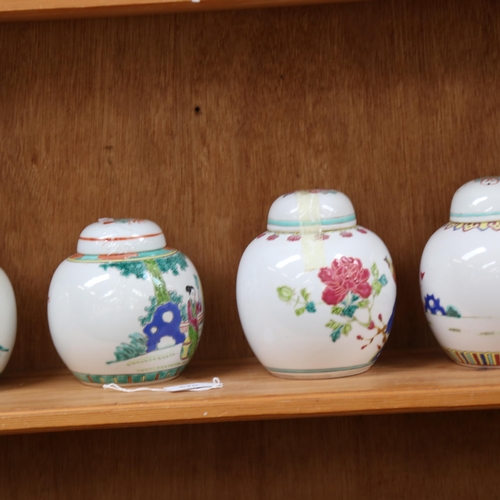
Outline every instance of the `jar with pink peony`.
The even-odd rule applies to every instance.
[[[271,374],[286,378],[332,378],[358,374],[368,370],[378,357],[389,336],[395,313],[396,286],[394,269],[388,249],[379,237],[367,229],[357,225],[354,209],[348,197],[340,192],[332,190],[299,191],[281,196],[274,202],[269,211],[267,230],[252,241],[241,258],[237,278],[237,305],[244,333],[255,355]]]

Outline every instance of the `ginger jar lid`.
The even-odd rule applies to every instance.
[[[452,200],[450,212],[450,222],[467,223],[495,221],[500,220],[500,176],[495,177],[487,177],[476,179],[465,184],[456,191]]]
[[[276,232],[320,231],[339,229],[356,225],[356,217],[353,205],[348,197],[339,191],[314,189],[315,190],[297,191],[280,196],[272,205],[269,211],[267,229]]]
[[[77,247],[77,252],[83,255],[132,253],[156,250],[160,249],[166,246],[166,242],[165,237],[160,227],[155,223],[151,221],[143,219],[124,219],[102,218],[86,227],[80,234]]]

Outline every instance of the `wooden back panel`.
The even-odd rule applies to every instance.
[[[428,347],[436,344],[426,324],[419,295],[418,267],[423,246],[434,230],[447,221],[451,196],[460,185],[476,176],[498,174],[500,46],[498,42],[500,4],[487,2],[411,0],[250,11],[0,25],[0,202],[0,264],[12,279],[19,306],[18,340],[8,370],[63,367],[49,336],[46,315],[47,292],[52,274],[62,260],[74,252],[80,230],[102,216],[151,218],[164,228],[169,244],[184,251],[197,266],[205,290],[207,310],[206,328],[196,359],[212,359],[252,355],[239,324],[235,299],[235,283],[238,261],[247,244],[265,228],[268,207],[278,195],[297,189],[324,187],[339,189],[352,197],[360,223],[376,232],[388,245],[396,266],[399,287],[398,308],[389,348]]]
[[[134,500],[145,497],[152,500],[170,498],[218,500],[293,499],[343,500],[372,499],[397,500],[497,498],[497,461],[500,412],[487,411],[450,413],[353,417],[176,426],[15,436],[0,436],[0,475],[2,498],[6,500],[42,499],[47,500]]]

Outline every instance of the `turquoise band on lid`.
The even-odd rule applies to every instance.
[[[472,213],[455,213],[451,212],[450,215],[452,217],[459,217],[457,218],[464,217],[473,217],[496,216],[500,216],[500,212],[492,212]]]
[[[355,221],[356,219],[355,213],[347,216],[316,221],[302,221],[304,222],[296,221],[278,220],[268,219],[268,224],[270,225],[282,227],[308,226],[319,225],[330,225],[348,222]]]

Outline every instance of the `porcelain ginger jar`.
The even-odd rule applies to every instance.
[[[81,382],[101,385],[105,383],[132,384],[147,384],[174,378],[182,372],[197,347],[202,331],[204,318],[203,295],[197,271],[191,261],[179,251],[168,247],[162,230],[152,221],[136,219],[101,219],[82,230],[78,242],[77,253],[68,258],[57,268],[50,284],[48,308],[49,327],[55,347],[65,364]]]
[[[348,197],[341,192],[330,190],[299,191],[281,196],[271,206],[268,217],[267,230],[250,243],[241,259],[237,276],[237,305],[244,333],[255,355],[268,371],[274,375],[287,378],[335,378],[362,373],[372,366],[388,338],[394,317],[396,290],[393,266],[389,252],[380,238],[366,228],[357,225],[354,209]]]
[[[15,343],[17,322],[16,305],[14,293],[12,286],[5,272],[0,267],[0,373],[2,373],[10,357]]]
[[[451,202],[450,221],[437,230],[427,242],[421,259],[420,270],[421,295],[427,320],[437,340],[452,360],[464,366],[500,367],[500,177],[487,177],[468,182],[457,190]]]

